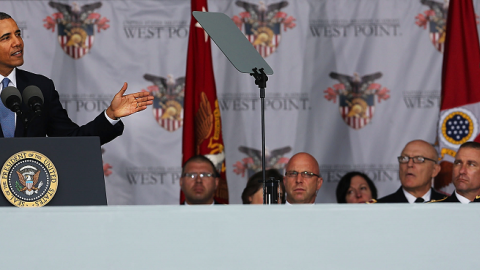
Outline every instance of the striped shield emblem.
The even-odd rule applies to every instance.
[[[344,121],[348,125],[352,128],[357,130],[362,128],[368,124],[371,120],[374,114],[375,110],[375,95],[364,95],[360,97],[348,98],[344,95],[340,95],[339,111]]]
[[[62,24],[58,24],[58,40],[61,47],[65,52],[68,55],[74,59],[78,59],[84,56],[88,53],[92,46],[94,41],[94,25],[83,25],[76,27],[72,27],[68,29]]]
[[[152,112],[155,119],[160,126],[166,130],[170,132],[174,132],[179,128],[183,126],[184,111],[182,105],[179,101],[175,99],[171,99],[167,101],[161,101],[157,98],[154,99],[154,104]]]
[[[247,23],[245,26],[245,30],[246,34],[245,35],[262,57],[265,58],[275,52],[281,40],[280,23],[273,24],[273,26],[264,26],[253,28],[252,24]]]

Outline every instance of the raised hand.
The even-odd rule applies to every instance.
[[[152,105],[154,97],[148,92],[143,91],[126,95],[124,95],[127,89],[128,85],[125,81],[123,86],[119,92],[115,95],[110,105],[107,109],[106,112],[109,117],[114,120],[118,119],[146,109],[148,105]]]

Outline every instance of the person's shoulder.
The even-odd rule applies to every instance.
[[[391,202],[395,202],[397,201],[396,198],[397,197],[395,193],[393,193],[378,199],[377,202],[380,203]]]
[[[433,199],[425,203],[429,203],[444,202],[448,202],[447,198],[448,199],[449,197],[447,196],[442,197],[444,198],[438,199]]]
[[[433,199],[427,203],[445,202],[459,202],[459,201],[456,196],[455,193],[451,193],[453,194],[449,196],[444,196],[443,198],[439,199]]]
[[[396,203],[405,202],[406,200],[406,199],[402,191],[401,188],[400,189],[393,193],[383,197],[377,200],[378,203]],[[401,191],[402,193],[400,193]]]
[[[431,201],[439,201],[444,200],[449,196],[444,194],[443,194],[439,192],[432,188],[431,191]]]
[[[47,83],[52,82],[52,80],[44,75],[38,74],[20,69],[17,69],[17,77],[23,80],[30,81],[38,82],[43,83]]]

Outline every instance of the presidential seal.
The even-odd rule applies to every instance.
[[[9,202],[18,207],[40,207],[46,205],[55,195],[58,185],[58,177],[56,169],[53,163],[44,155],[38,152],[32,151],[21,151],[11,156],[4,164],[1,170],[1,179],[0,181],[1,189],[5,197]]]

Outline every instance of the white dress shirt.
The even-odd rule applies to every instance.
[[[455,194],[457,198],[460,202],[460,203],[465,204],[467,204],[471,202],[470,200],[463,196],[457,193],[455,189]]]
[[[410,204],[415,203],[415,201],[417,198],[408,192],[404,189],[402,187],[403,193],[404,191],[405,196]],[[427,193],[425,193],[422,197],[424,200],[424,202],[422,203],[429,202],[431,198],[431,189],[429,189]]]

